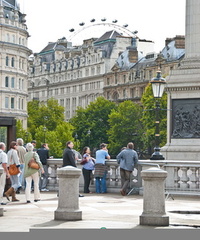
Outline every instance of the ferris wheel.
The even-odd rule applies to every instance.
[[[95,28],[101,26],[105,26],[109,28],[115,29],[119,31],[121,35],[132,37],[138,37],[135,35],[139,32],[137,30],[133,31],[131,31],[127,28],[128,26],[128,24],[121,25],[117,24],[119,22],[116,19],[111,22],[106,22],[107,20],[106,18],[102,18],[100,23],[94,23],[97,21],[94,18],[90,20],[90,24],[88,25],[85,24],[85,22],[80,22],[79,25],[80,26],[78,30],[74,30],[76,29],[74,28],[69,29],[69,32],[73,33],[69,36],[68,40],[71,41],[72,41],[72,39],[80,33],[89,28]]]

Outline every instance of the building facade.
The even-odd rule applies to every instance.
[[[97,39],[92,38],[84,41],[82,46],[72,47],[72,43],[68,42],[65,38],[60,39],[56,42],[48,44],[40,53],[36,54],[30,64],[29,79],[29,84],[28,88],[29,92],[29,101],[36,99],[46,102],[48,98],[52,97],[58,100],[61,105],[64,106],[65,112],[65,119],[68,120],[73,117],[78,106],[85,107],[92,101],[93,101],[99,96],[103,96],[104,82],[104,77],[114,65],[118,57],[127,47],[131,47],[135,44],[133,38],[124,36],[113,30],[108,32],[107,32]],[[140,47],[146,51],[152,49],[153,43],[150,41],[141,43]]]
[[[18,4],[16,0],[6,0],[8,1],[1,0],[0,3],[0,94],[0,115],[1,119],[5,118],[9,118],[20,119],[24,128],[28,127],[27,126],[27,99],[28,93],[27,89],[28,67],[28,57],[31,53],[27,46],[28,39],[29,35],[27,29],[25,14],[21,14]]]
[[[169,76],[172,69],[177,69],[185,53],[185,36],[176,36],[175,38],[166,38],[165,46],[162,51],[158,54],[154,52],[150,52],[145,55],[139,50],[138,50],[137,46],[131,48],[127,48],[118,58],[115,65],[111,69],[108,73],[104,75],[104,97],[109,100],[117,102],[121,102],[125,100],[131,100],[135,102],[139,103],[146,86],[152,78],[156,76],[156,72],[160,69],[163,77]]]

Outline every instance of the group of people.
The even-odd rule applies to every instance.
[[[107,171],[107,167],[105,161],[111,159],[107,148],[107,144],[102,143],[99,150],[97,150],[95,154],[95,158],[91,157],[90,148],[86,146],[83,151],[82,159],[87,159],[83,165],[82,171],[84,179],[84,193],[91,193],[89,188],[92,177],[93,171],[94,173],[95,183],[95,187],[96,193],[106,193],[107,191],[106,181]],[[120,192],[122,196],[126,196],[129,183],[130,183],[131,175],[138,161],[138,155],[134,148],[134,143],[130,142],[121,151],[117,156],[117,161],[120,166],[121,188]],[[76,162],[77,159],[74,153],[73,147],[74,145],[72,141],[66,142],[66,148],[63,155],[63,167],[68,166],[72,166],[77,167]]]
[[[17,140],[11,142],[7,155],[5,151],[6,147],[5,143],[0,142],[0,164],[3,169],[3,173],[0,178],[0,191],[1,205],[4,205],[3,196],[5,196],[9,202],[11,197],[11,202],[19,201],[16,197],[16,193],[20,193],[21,188],[25,188],[25,195],[27,204],[31,202],[31,189],[34,188],[34,202],[40,201],[40,191],[48,191],[47,187],[48,179],[48,169],[47,160],[49,157],[49,149],[47,143],[42,144],[41,148],[36,149],[36,140],[26,144],[26,149],[24,146],[23,139],[19,138]],[[94,159],[91,155],[90,149],[88,146],[84,147],[82,155],[73,149],[74,145],[72,141],[67,141],[63,154],[63,167],[69,166],[77,167],[77,159],[85,159],[82,169],[84,181],[84,193],[92,193],[90,190],[90,185],[93,173],[95,180],[95,187],[96,193],[106,193],[107,191],[106,181],[107,173],[107,166],[105,162],[110,159],[106,143],[100,144],[100,149],[96,151]],[[126,196],[128,188],[133,170],[138,161],[138,157],[137,153],[134,149],[134,145],[131,141],[121,151],[117,156],[117,161],[120,166],[121,186],[120,192],[122,196]],[[20,172],[15,175],[10,175],[9,170],[9,166],[15,163]],[[32,158],[34,158],[36,163],[39,165],[39,169],[30,168],[29,163]],[[5,192],[6,179],[10,179],[11,185]],[[79,194],[79,198],[84,195]]]
[[[36,141],[33,140],[32,142],[26,144],[26,147],[24,147],[24,143],[22,138],[19,138],[15,141],[11,141],[8,152],[6,154],[6,146],[4,142],[0,142],[0,165],[3,169],[3,173],[0,178],[0,191],[1,205],[7,204],[2,200],[4,195],[8,200],[13,202],[20,201],[16,197],[16,193],[20,193],[20,189],[23,188],[25,189],[26,202],[29,203],[31,202],[31,193],[32,187],[34,190],[34,202],[40,201],[40,191],[49,191],[46,188],[48,180],[48,173],[47,160],[49,157],[49,151],[48,144],[44,143],[39,149],[36,149]],[[9,167],[14,163],[18,169],[18,173],[13,175],[9,174]],[[38,165],[38,169],[32,168],[28,165],[32,158]],[[10,180],[10,187],[6,188],[6,180]]]

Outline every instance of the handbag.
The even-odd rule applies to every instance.
[[[35,161],[34,154],[33,156],[29,162],[28,165],[29,168],[37,169],[37,171],[40,167],[39,164]]]
[[[83,157],[80,163],[81,165],[85,165],[83,164],[87,163],[87,158],[85,157]]]
[[[20,171],[18,167],[17,167],[15,163],[10,165],[9,166],[9,170],[8,170],[10,175],[18,175],[16,174],[20,173]]]

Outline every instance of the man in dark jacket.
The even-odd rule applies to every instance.
[[[69,141],[66,143],[66,147],[63,154],[63,165],[62,165],[63,167],[68,166],[78,167],[76,165],[76,163],[75,154],[73,150],[74,145],[72,141]],[[83,195],[79,194],[79,197],[83,197]]]
[[[40,182],[40,187],[41,191],[50,191],[46,188],[47,186],[49,174],[48,171],[47,159],[49,158],[49,150],[48,145],[49,144],[45,143],[43,144],[42,144],[41,148],[38,149],[37,152],[40,158],[40,160],[42,163],[44,170],[44,174],[41,175]]]
[[[63,167],[68,166],[78,167],[76,165],[75,156],[74,152],[72,150],[74,145],[73,142],[69,141],[66,143],[66,147],[63,154]]]

